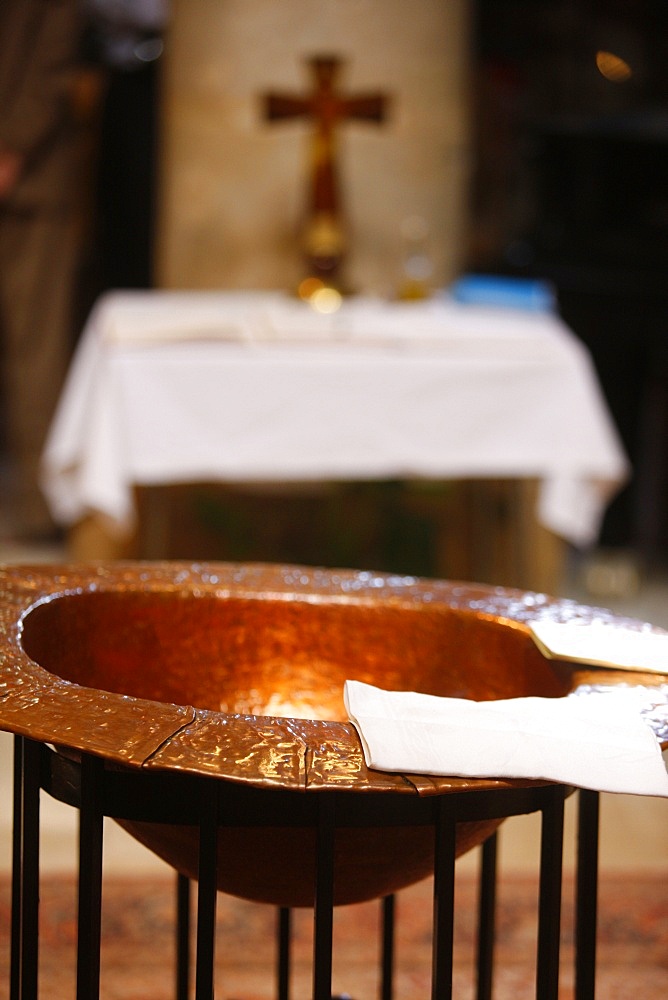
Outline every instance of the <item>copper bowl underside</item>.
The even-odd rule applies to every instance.
[[[345,679],[357,679],[384,687],[477,699],[563,695],[590,679],[583,669],[545,659],[531,640],[526,623],[536,618],[624,621],[605,612],[534,594],[495,588],[361,572],[263,565],[152,563],[116,563],[105,566],[15,567],[0,571],[0,728],[72,751],[94,753],[117,766],[203,775],[259,788],[317,793],[424,795],[509,787],[528,783],[389,774],[367,770],[355,729],[347,722],[341,693]],[[220,830],[220,857],[236,861],[221,865],[220,889],[233,895],[283,905],[309,905],[313,899],[314,829],[250,827]],[[425,877],[432,869],[432,831],[423,827],[337,830],[337,904],[379,897]],[[124,822],[130,833],[179,870],[195,878],[197,868],[197,834],[193,827]],[[457,850],[460,854],[488,837],[499,821],[460,824]],[[634,682],[660,684],[665,678],[636,678]],[[624,673],[606,679],[629,681]]]

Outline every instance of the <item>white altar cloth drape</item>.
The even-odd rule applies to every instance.
[[[444,298],[422,303],[395,304],[363,298],[347,299],[336,314],[320,316],[305,304],[278,293],[166,292],[111,292],[100,299],[91,314],[74,358],[43,455],[43,487],[56,521],[68,526],[92,511],[104,515],[120,534],[133,525],[133,486],[198,481],[259,483],[370,479],[537,478],[541,481],[537,515],[542,524],[577,545],[594,542],[606,503],[627,477],[628,466],[586,350],[555,315],[457,304]]]

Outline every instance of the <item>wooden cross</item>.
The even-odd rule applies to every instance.
[[[354,95],[341,95],[335,88],[342,60],[332,56],[318,56],[308,60],[314,76],[314,89],[305,96],[271,93],[265,96],[265,117],[269,122],[295,118],[307,118],[315,124],[312,146],[311,188],[305,239],[305,250],[312,273],[330,280],[335,276],[343,253],[344,243],[336,159],[336,126],[349,119],[380,123],[384,120],[387,98],[380,94]]]

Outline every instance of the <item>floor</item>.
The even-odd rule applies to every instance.
[[[587,604],[603,605],[668,628],[668,574],[645,574],[638,571],[632,559],[612,560],[598,552],[594,558],[571,560],[564,578],[561,596],[573,597]],[[668,870],[668,839],[664,835],[668,806],[663,800],[607,795],[602,796],[601,869],[645,871]],[[76,856],[76,816],[71,809],[42,795],[42,865],[45,872],[74,869]],[[536,869],[539,822],[537,817],[523,817],[506,821],[501,836],[501,862],[509,871]],[[164,870],[163,864],[109,820],[105,833],[105,867],[109,872],[148,874],[154,870]],[[0,872],[10,868],[12,740],[7,734],[0,734],[0,801],[4,806],[0,811]],[[26,546],[13,541],[0,518],[0,563],[54,563],[67,559],[65,544]],[[568,806],[565,864],[569,869],[574,864],[574,804]],[[461,864],[475,864],[474,859],[463,858]]]

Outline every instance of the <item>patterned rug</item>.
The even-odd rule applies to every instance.
[[[171,1000],[174,995],[174,879],[166,877],[106,877],[103,889],[102,1000]],[[618,1000],[668,994],[668,899],[663,885],[648,876],[605,876],[601,881],[597,995],[600,1000]],[[216,1000],[271,1000],[275,997],[274,980],[275,950],[274,942],[275,910],[222,896],[219,900],[216,966]],[[534,878],[502,878],[498,898],[495,1000],[533,1000],[536,927],[536,886]],[[73,1000],[75,993],[76,900],[74,879],[63,875],[42,878],[40,920],[40,999]],[[334,990],[358,1000],[374,1000],[378,996],[379,906],[375,903],[342,908],[335,913]],[[398,894],[395,1000],[426,1000],[430,995],[431,884],[427,881]],[[457,878],[454,994],[457,1000],[472,1000],[476,885],[473,876],[466,874]],[[311,916],[309,911],[294,911],[292,999],[310,1000]],[[0,999],[8,998],[10,886],[6,878],[0,882]],[[560,998],[572,997],[572,885],[564,885],[564,922]]]

